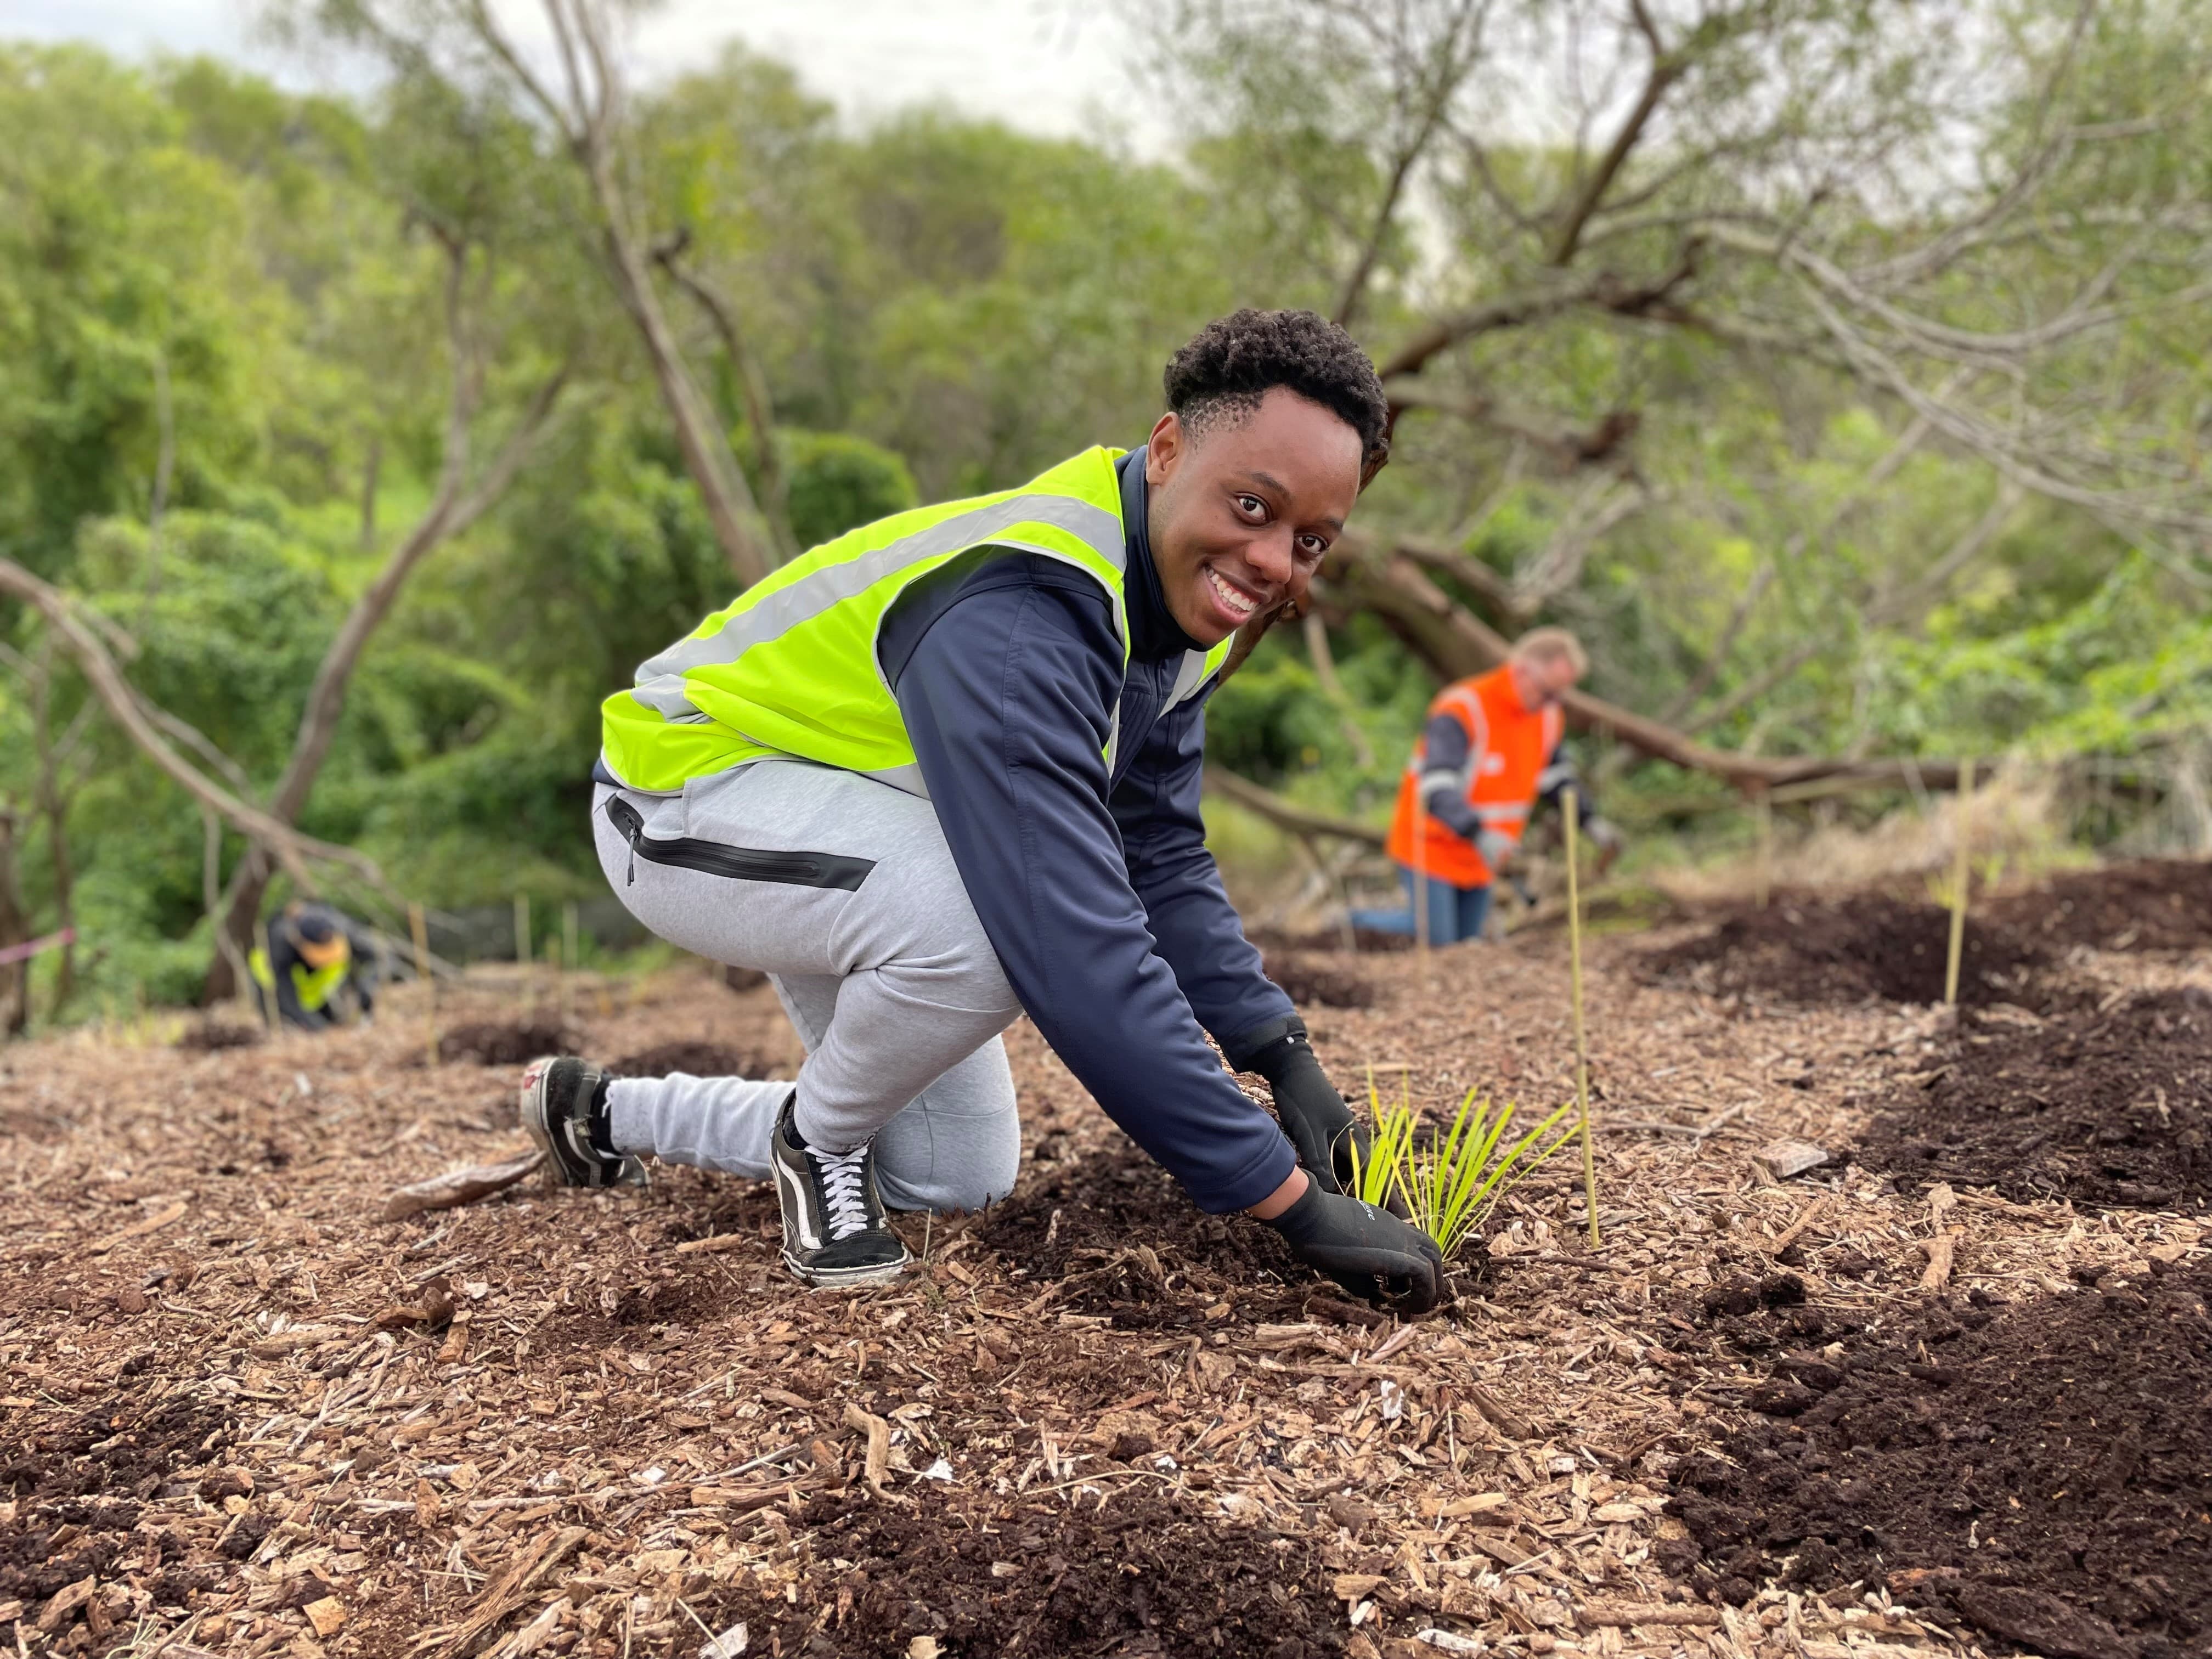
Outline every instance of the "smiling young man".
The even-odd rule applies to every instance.
[[[603,868],[631,910],[655,933],[701,956],[768,972],[808,1052],[795,1083],[685,1077],[613,1080],[575,1058],[532,1068],[523,1114],[561,1183],[610,1185],[645,1154],[777,1181],[789,1269],[815,1285],[864,1284],[896,1275],[908,1259],[884,1209],[975,1210],[1011,1190],[1020,1152],[1014,1091],[999,1033],[1023,1011],[1107,1112],[1209,1212],[1245,1211],[1279,1228],[1300,1257],[1355,1290],[1432,1304],[1441,1263],[1430,1241],[1392,1216],[1342,1194],[1353,1123],[1285,995],[1263,976],[1206,848],[1200,810],[1204,707],[1238,626],[1299,599],[1387,448],[1385,399],[1371,365],[1344,331],[1310,313],[1243,311],[1208,325],[1167,365],[1165,412],[1139,451],[1088,450],[1016,490],[907,513],[848,533],[784,568],[637,672],[635,689],[608,699],[592,816]],[[1271,1080],[1276,1118],[1243,1096],[1205,1040],[1210,1031],[1232,1064]]]

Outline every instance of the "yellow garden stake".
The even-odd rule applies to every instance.
[[[571,976],[580,968],[580,959],[579,939],[579,911],[575,901],[568,901],[563,905],[563,962]],[[564,992],[563,1015],[565,1019],[568,999]]]
[[[1424,981],[1427,977],[1431,938],[1429,907],[1429,882],[1425,861],[1426,822],[1425,803],[1420,799],[1418,779],[1416,782],[1413,842],[1413,920],[1418,965]]]
[[[439,1060],[434,984],[430,967],[426,925],[422,907],[418,903],[410,903],[409,916],[417,973],[423,987],[426,1024],[426,1050],[428,1063],[434,1068]]]
[[[1971,806],[1974,779],[1974,761],[1969,757],[1960,762],[1956,810],[1957,847],[1955,854],[1944,1000],[1947,1006],[1957,1006],[1970,872]]]
[[[515,959],[523,980],[526,1013],[534,1012],[536,996],[535,979],[530,971],[532,953],[530,902],[527,894],[518,890],[514,896],[514,922],[515,943]]]
[[[1769,905],[1772,856],[1772,815],[1771,798],[1762,785],[1754,795],[1754,813],[1757,842],[1755,875],[1755,908],[1764,911]]]
[[[1576,1060],[1577,1101],[1585,1183],[1589,1242],[1593,1248],[1601,1243],[1589,1091],[1578,872],[1578,792],[1571,787],[1562,791],[1561,809],[1565,834],[1568,890],[1571,1014]]]

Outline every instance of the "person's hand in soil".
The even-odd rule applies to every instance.
[[[1355,1186],[1355,1155],[1363,1163],[1368,1156],[1370,1132],[1356,1120],[1343,1095],[1327,1079],[1303,1029],[1297,1028],[1252,1056],[1249,1067],[1269,1081],[1279,1120],[1302,1165],[1326,1192],[1337,1194]]]
[[[1296,1256],[1362,1299],[1386,1304],[1407,1315],[1427,1312],[1441,1299],[1444,1276],[1442,1252],[1429,1236],[1379,1207],[1345,1194],[1324,1190],[1318,1181],[1294,1173],[1291,1182],[1252,1212],[1281,1234]],[[1294,1182],[1304,1188],[1279,1210],[1274,1209]]]

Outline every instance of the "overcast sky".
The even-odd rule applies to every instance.
[[[1118,127],[1142,150],[1164,149],[1164,130],[1157,116],[1133,97],[1126,69],[1130,36],[1112,9],[1068,0],[672,0],[651,15],[635,42],[637,65],[651,79],[710,61],[722,42],[734,37],[795,65],[809,87],[860,118],[916,102],[939,100],[1036,132],[1096,134]],[[297,86],[315,79],[312,67],[279,57],[252,40],[246,0],[5,0],[0,6],[0,36],[88,40],[127,56],[152,52],[204,52],[252,64]],[[511,3],[501,7],[520,20],[529,13]]]

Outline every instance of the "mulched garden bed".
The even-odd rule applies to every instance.
[[[769,1596],[747,1588],[714,1604],[717,1630],[741,1619],[754,1651],[855,1659],[905,1659],[915,1638],[927,1638],[946,1654],[1010,1656],[1115,1655],[1205,1659],[1224,1654],[1299,1659],[1344,1652],[1344,1617],[1310,1537],[1231,1523],[1185,1499],[1139,1492],[1117,1497],[1104,1508],[1067,1509],[1057,1496],[964,1510],[938,1498],[901,1510],[863,1500],[818,1498],[800,1519],[810,1530],[809,1555],[791,1593]]]
[[[186,1052],[213,1053],[234,1048],[254,1046],[264,1041],[264,1031],[258,1026],[207,1018],[189,1026],[176,1038],[174,1047]]]
[[[1363,975],[1309,956],[1271,949],[1263,957],[1263,972],[1300,1006],[1318,1006],[1341,1008],[1366,1008],[1372,1006],[1376,997],[1372,981]]]
[[[1936,1306],[1831,1348],[1787,1352],[1747,1402],[1763,1413],[1677,1471],[1671,1506],[1695,1541],[1674,1546],[1673,1566],[1723,1600],[1743,1602],[1764,1578],[1820,1592],[1877,1589],[2007,1644],[2066,1659],[2157,1659],[2212,1650],[2212,1425],[2203,1407],[2212,1370],[2211,1267],[2198,1263],[2130,1279],[2106,1273],[2093,1292],[2039,1297],[2008,1306]]]
[[[2033,891],[2002,896],[1989,902],[1990,917],[2022,937],[2057,947],[2081,945],[2107,951],[2183,951],[2212,946],[2212,862],[2147,860],[2105,868],[2062,872]]]
[[[1837,898],[1795,894],[1777,896],[1768,908],[1735,910],[1702,934],[1645,955],[1641,969],[1649,981],[1747,1000],[1845,1005],[1875,999],[1903,1003],[1935,1003],[1943,999],[1950,914],[1938,906],[1870,891]],[[2042,973],[2052,959],[2043,945],[1970,915],[1963,944],[1959,1000],[1967,1006],[2006,1003],[2042,1008],[2052,1000]]]
[[[2069,1021],[1970,1028],[1955,1055],[1908,1085],[1873,1125],[1856,1155],[1863,1163],[1924,1182],[1944,1181],[1991,1188],[2019,1199],[2063,1197],[2096,1206],[2202,1206],[2212,1201],[2212,994],[2185,988],[2136,995]]]
[[[1240,1317],[1296,1319],[1304,1297],[1322,1289],[1322,1280],[1294,1261],[1278,1233],[1241,1217],[1211,1216],[1199,1211],[1168,1174],[1126,1143],[1054,1166],[1043,1164],[1044,1179],[1032,1176],[1010,1200],[995,1207],[975,1230],[979,1243],[998,1252],[1018,1279],[1062,1286],[1053,1305],[1074,1313],[1109,1316],[1117,1328],[1144,1329],[1201,1325],[1206,1308],[1232,1296],[1240,1305]]]
[[[538,1057],[574,1052],[579,1038],[556,1020],[526,1020],[519,1022],[472,1022],[454,1026],[439,1035],[438,1051],[441,1062],[466,1061],[483,1066],[520,1066]]]

